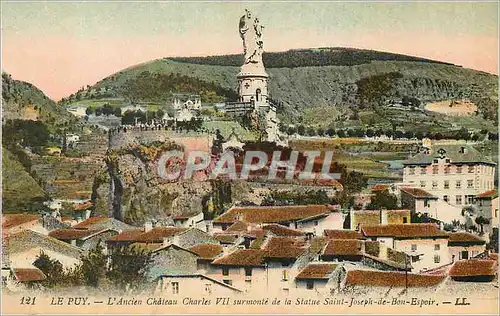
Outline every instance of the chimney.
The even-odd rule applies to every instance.
[[[146,221],[144,224],[144,232],[148,232],[152,230],[153,229],[153,225],[151,221]]]
[[[388,210],[384,209],[381,209],[380,212],[380,222],[383,226],[384,225],[388,224]]]

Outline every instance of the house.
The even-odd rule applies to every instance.
[[[47,277],[41,270],[33,266],[29,268],[13,268],[9,270],[9,275],[3,281],[3,285],[7,289],[13,291],[13,292],[20,291],[27,289],[41,288],[40,282],[46,279]]]
[[[216,259],[212,262],[206,275],[217,280],[221,280],[226,284],[245,291],[245,292],[249,292],[253,289],[262,291],[270,289],[269,285],[266,281],[266,268],[264,258],[266,251],[259,249],[238,249],[230,253]]]
[[[284,226],[319,235],[323,234],[324,229],[342,229],[342,214],[338,211],[338,207],[331,205],[296,205],[292,206],[262,206],[240,207],[233,207],[213,221],[214,231],[224,231],[235,222],[240,221],[251,224],[279,224]]]
[[[349,213],[349,224],[350,230],[358,230],[361,226],[365,225],[390,224],[402,224],[411,222],[411,211],[406,209],[400,210],[351,210]]]
[[[481,193],[475,196],[474,205],[478,211],[477,217],[481,216],[489,222],[488,224],[485,223],[483,228],[485,233],[490,234],[493,230],[492,228],[499,228],[499,215],[498,208],[499,204],[498,197],[498,193],[496,189],[494,189]]]
[[[92,210],[93,204],[90,200],[86,200],[88,201],[85,201],[73,204],[73,219],[77,221],[78,223],[88,219],[90,217]]]
[[[216,244],[200,244],[187,248],[198,255],[197,262],[197,270],[206,273],[211,262],[222,254],[224,249],[223,246]]]
[[[364,239],[364,238],[360,232],[352,230],[331,230],[329,229],[324,231],[324,235],[329,239]]]
[[[497,274],[498,266],[497,262],[493,260],[473,260],[461,260],[454,263],[453,267],[449,270],[449,275],[454,281],[469,282],[490,282],[494,279]]]
[[[53,231],[49,233],[49,236],[85,250],[89,250],[94,248],[98,243],[105,248],[106,246],[106,240],[113,236],[119,235],[119,232],[112,229],[95,230],[81,229],[77,229],[71,228],[69,229],[58,229]]]
[[[411,257],[411,264],[415,271],[423,271],[431,269],[451,263],[451,257],[448,248],[448,244],[449,234],[441,230],[434,224],[400,224],[361,226],[361,233],[368,239],[381,242],[387,247],[397,251],[403,252]]]
[[[326,261],[361,261],[364,253],[364,243],[362,240],[354,239],[336,239],[332,240],[329,240],[326,246],[323,250],[321,254],[321,260]]]
[[[76,264],[80,262],[81,255],[84,253],[83,250],[69,244],[31,230],[25,230],[18,233],[10,235],[4,238],[4,245],[2,250],[5,254],[9,262],[11,268],[32,268],[35,261],[42,252],[46,254],[52,259],[56,259],[66,268],[72,267]]]
[[[486,241],[479,237],[470,233],[464,232],[455,232],[449,234],[448,247],[452,261],[453,262],[459,260],[466,260],[474,257],[480,254],[485,252],[486,248]]]
[[[154,294],[176,299],[178,298],[193,297],[205,297],[209,296],[226,297],[241,293],[242,291],[232,286],[203,274],[189,274],[185,275],[162,275],[157,278]]]
[[[44,227],[40,216],[35,214],[2,214],[2,235],[5,236],[18,233],[27,230],[33,230],[46,235],[47,231]]]
[[[435,205],[438,199],[439,198],[420,188],[405,187],[400,187],[401,203],[402,207],[409,209],[415,213],[419,213],[431,215],[434,215],[436,209]]]
[[[84,229],[97,230],[110,229],[121,232],[123,231],[130,230],[134,229],[135,227],[127,224],[114,218],[110,217],[91,217],[74,226],[71,228],[78,229]]]
[[[496,164],[469,145],[431,145],[413,157],[404,162],[403,182],[405,186],[413,187],[422,189],[450,204],[461,206],[474,204],[474,197],[483,192],[494,189],[494,177]]]
[[[149,263],[148,276],[149,280],[154,280],[163,275],[171,276],[178,275],[182,275],[197,274],[197,259],[200,257],[196,253],[188,249],[179,246],[175,244],[169,243],[151,252],[151,262]]]
[[[203,212],[200,212],[200,213],[188,215],[178,215],[173,217],[174,225],[174,226],[183,228],[187,228],[196,227],[202,229],[202,230],[206,228],[206,227],[204,223],[204,219]]]
[[[340,273],[335,273],[340,265],[333,263],[311,262],[305,266],[295,278],[296,288],[300,290],[304,290],[327,291],[329,292],[330,288],[328,286],[330,283],[333,288],[341,280]]]

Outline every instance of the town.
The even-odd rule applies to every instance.
[[[268,81],[273,79],[264,69],[262,27],[249,10],[239,20],[239,30],[245,51],[244,61],[237,76],[237,99],[226,102],[212,102],[213,108],[205,110],[200,95],[177,90],[168,113],[160,109],[153,112],[139,105],[114,109],[104,107],[94,108],[76,103],[65,110],[83,126],[69,133],[70,123],[63,127],[41,155],[34,146],[25,145],[28,133],[14,140],[8,150],[22,146],[20,157],[31,157],[29,168],[49,194],[28,206],[36,211],[5,211],[2,216],[2,279],[4,292],[21,293],[35,291],[52,291],[59,294],[75,290],[109,296],[113,292],[156,296],[147,305],[169,304],[164,299],[180,301],[188,297],[187,305],[205,305],[205,297],[233,297],[244,301],[246,295],[300,296],[314,294],[319,305],[361,305],[367,293],[397,300],[406,295],[462,294],[493,295],[498,291],[498,239],[499,229],[497,164],[486,147],[498,141],[498,133],[457,129],[461,136],[455,138],[434,134],[418,137],[413,132],[365,130],[361,135],[346,127],[347,135],[341,130],[309,133],[292,124],[284,125],[278,117],[280,106],[268,93]],[[374,162],[362,156],[365,145],[372,155],[391,153],[400,159],[378,159]],[[433,299],[414,300],[411,305],[433,305]],[[108,297],[108,305],[122,304],[120,297]],[[405,98],[405,106],[418,107],[417,100]],[[350,301],[335,301],[342,294],[354,296]],[[207,176],[216,169],[226,169],[213,177]],[[470,101],[467,106],[464,116],[472,115]],[[224,176],[234,171],[241,173],[241,177]],[[20,128],[13,124],[9,131],[15,134]],[[178,177],[183,167],[190,176]],[[391,111],[404,106],[390,104]],[[310,178],[292,176],[307,173]]]

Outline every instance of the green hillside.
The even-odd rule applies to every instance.
[[[32,210],[33,203],[39,202],[43,200],[45,195],[44,191],[39,185],[29,174],[15,156],[6,149],[2,147],[2,212],[17,212],[29,210]]]
[[[4,121],[11,119],[39,120],[50,125],[68,124],[75,121],[74,117],[63,107],[57,104],[36,87],[29,83],[13,79],[11,75],[3,72],[2,75],[2,96],[3,118]]]
[[[449,64],[409,56],[371,51],[334,48],[330,49],[302,50],[266,54],[264,60],[270,77],[269,86],[271,98],[279,107],[279,115],[284,123],[305,124],[319,127],[372,126],[373,122],[384,125],[386,115],[392,115],[392,111],[378,112],[367,109],[360,109],[357,97],[358,87],[361,81],[375,79],[382,74],[397,73],[401,75],[391,85],[388,99],[400,100],[404,97],[417,98],[423,105],[427,102],[460,98],[469,98],[479,106],[478,116],[471,120],[418,113],[394,113],[399,123],[415,119],[427,122],[442,122],[441,128],[477,128],[496,129],[496,107],[498,84],[498,76]],[[106,78],[65,100],[66,104],[73,104],[79,100],[103,100],[120,98],[126,104],[132,102],[156,102],[168,105],[171,93],[185,92],[202,94],[204,101],[234,100],[241,56],[236,55],[189,58],[163,58],[127,68]],[[321,116],[316,113],[328,113],[328,117]],[[364,111],[362,118],[359,111]]]

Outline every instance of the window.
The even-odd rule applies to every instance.
[[[438,255],[434,255],[434,263],[440,263],[440,256]]]
[[[319,222],[318,221],[314,221],[314,225],[317,226]]]
[[[449,158],[445,159],[446,164],[447,163],[450,163],[451,162]]]
[[[309,279],[306,283],[306,287],[309,291],[310,290],[314,289],[314,281],[310,280]]]
[[[422,174],[426,174],[427,172],[427,167],[421,167],[420,170],[421,175]]]
[[[417,249],[417,245],[416,244],[412,244],[411,247],[411,251],[416,251]]]
[[[287,281],[289,276],[288,271],[289,270],[283,270],[282,273],[282,279],[283,281]]]
[[[415,167],[411,166],[409,168],[409,173],[410,175],[414,175],[415,173]]]
[[[457,205],[461,205],[462,203],[462,195],[457,195],[456,198],[456,203]]]
[[[444,195],[443,198],[444,201],[447,202],[449,201],[448,195]]]
[[[466,203],[469,204],[473,204],[474,202],[474,195],[466,195]]]
[[[172,285],[172,293],[174,294],[178,294],[179,292],[179,283],[177,282],[173,282],[171,283]]]
[[[435,251],[439,251],[440,249],[440,244],[435,244],[435,248],[434,246]]]
[[[456,183],[456,188],[459,189],[461,188],[461,180],[457,180]]]
[[[223,268],[222,270],[222,274],[225,276],[229,276],[229,269],[227,268]]]
[[[444,183],[444,189],[449,189],[450,185],[449,180],[445,180]]]
[[[432,188],[435,189],[439,186],[438,185],[437,181],[432,181]]]
[[[458,174],[462,173],[462,166],[456,166],[456,173],[460,173]]]
[[[245,268],[245,276],[252,276],[252,268]]]
[[[424,181],[420,181],[420,186],[421,188],[425,188],[426,186],[426,182]]]
[[[467,180],[467,187],[469,188],[473,188],[474,186],[473,180]]]
[[[498,216],[498,209],[495,209],[495,216],[493,217],[497,218]]]
[[[403,217],[403,223],[407,223],[408,221],[407,217]]]
[[[468,173],[474,173],[474,166],[468,166]]]
[[[424,207],[430,207],[430,200],[426,199],[424,201]]]
[[[224,283],[231,286],[232,284],[232,280],[223,280]]]
[[[210,294],[212,293],[211,285],[212,284],[208,283],[206,284],[205,285],[205,293]]]
[[[448,166],[447,165],[444,169],[445,174],[449,174],[450,172],[450,167]]]
[[[433,174],[438,174],[438,168],[440,167],[436,166],[433,166],[432,170],[433,168]]]
[[[434,163],[438,164],[436,163],[438,163],[438,159],[434,159],[433,162]]]

